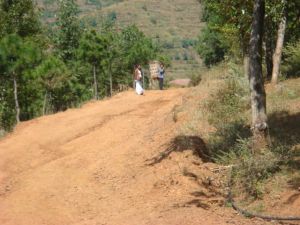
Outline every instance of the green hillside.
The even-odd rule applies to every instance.
[[[201,21],[201,6],[198,0],[154,0],[150,1],[146,0],[78,0],[77,2],[80,7],[82,20],[88,21],[91,26],[98,26],[105,17],[112,16],[116,19],[116,25],[120,28],[131,24],[135,24],[144,32],[150,36],[162,46],[162,51],[168,54],[172,60],[172,66],[168,69],[168,74],[175,78],[185,77],[197,72],[201,66],[201,61],[198,55],[194,50],[193,47],[203,24]],[[43,17],[45,21],[51,22],[55,21],[55,16],[57,9],[56,0],[38,0],[39,4],[43,9]]]

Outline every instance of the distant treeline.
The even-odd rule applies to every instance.
[[[102,21],[101,25],[91,29],[82,25],[78,18],[79,9],[74,0],[64,0],[60,1],[55,25],[50,28],[41,24],[39,12],[33,0],[0,0],[0,125],[0,130],[10,130],[17,122],[31,119],[39,116],[64,110],[70,107],[75,107],[92,98],[98,99],[111,95],[123,87],[132,85],[132,77],[133,65],[138,63],[145,64],[150,60],[165,57],[158,55],[158,47],[135,26],[130,26],[118,31],[114,26],[114,19],[110,17]]]

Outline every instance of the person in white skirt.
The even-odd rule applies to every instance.
[[[136,76],[134,76],[135,82],[135,90],[138,95],[142,95],[144,94],[144,90],[142,86],[142,81],[141,83],[142,77],[141,67],[140,65],[136,65],[135,67],[135,71],[134,75]]]

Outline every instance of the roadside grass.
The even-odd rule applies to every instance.
[[[211,161],[221,165],[232,165],[232,190],[234,197],[238,199],[241,205],[249,206],[248,209],[261,212],[276,201],[280,201],[275,196],[284,191],[298,190],[300,184],[300,78],[282,81],[277,87],[266,84],[267,96],[267,105],[269,129],[269,137],[271,144],[268,150],[258,155],[251,154],[251,143],[250,120],[251,112],[247,78],[243,74],[242,66],[229,63],[220,65],[207,71],[203,71],[201,76],[202,80],[198,87],[193,88],[181,108],[176,108],[176,120],[180,120],[180,115],[185,115],[185,120],[180,131],[181,135],[197,135],[205,141]],[[198,102],[206,91],[209,94],[202,103]]]

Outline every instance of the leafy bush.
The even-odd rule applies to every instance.
[[[299,77],[300,75],[300,41],[298,41],[298,42],[294,44],[290,44],[285,48],[284,53],[285,59],[283,63],[282,69],[283,73],[287,75],[288,76],[295,76]]]
[[[214,31],[207,27],[203,29],[198,41],[197,48],[197,50],[199,54],[202,58],[206,66],[210,67],[211,66],[215,64],[224,60],[225,55],[228,51],[228,47],[225,43],[224,38],[221,34]]]
[[[195,46],[197,41],[192,39],[185,39],[181,41],[182,48],[187,48],[191,46]]]

